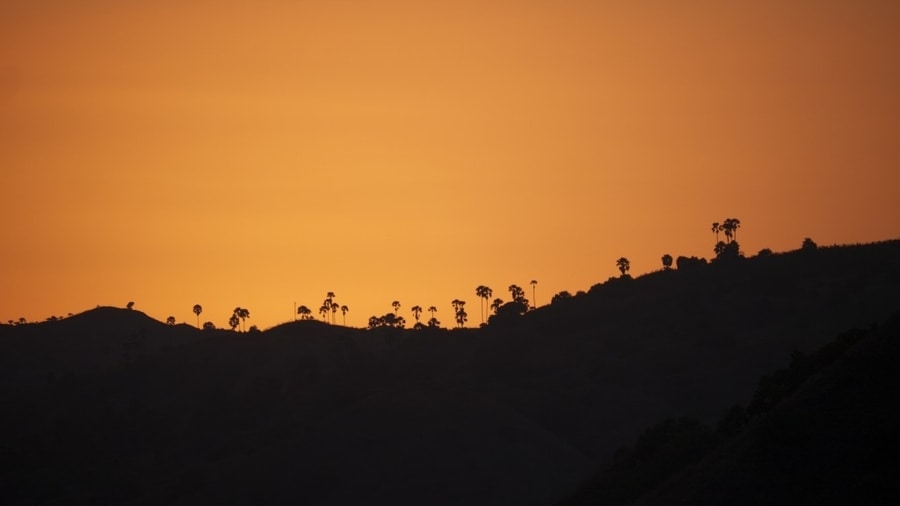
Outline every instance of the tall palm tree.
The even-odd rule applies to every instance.
[[[458,327],[463,327],[467,319],[467,314],[464,308],[466,302],[455,298],[451,303],[453,305],[457,323]]]
[[[435,313],[437,310],[437,308],[433,305],[429,307],[428,310],[431,314],[432,319],[433,318],[435,317]]]
[[[533,292],[532,304],[532,308],[536,308],[536,300],[535,289],[537,282],[538,284],[537,280],[532,279],[530,282]]]
[[[483,285],[479,285],[475,291],[476,295],[482,299],[480,306],[482,319],[482,323],[485,322],[488,305],[488,300],[492,295],[492,290],[488,287]]]
[[[714,222],[713,221],[711,231],[715,234],[716,238],[716,242],[718,242],[718,233],[722,230],[721,226],[719,222]]]
[[[624,257],[620,257],[616,262],[617,267],[621,272],[623,278],[630,269],[630,263],[628,259]]]
[[[420,316],[420,315],[423,310],[421,306],[416,305],[411,308],[411,312],[412,312],[417,323],[419,322]]]
[[[336,302],[332,302],[330,307],[332,315],[332,323],[336,323],[336,314],[340,307]]]
[[[731,220],[732,230],[732,240],[736,241],[736,232],[738,228],[740,228],[741,224],[740,220],[736,218],[732,218]]]
[[[326,297],[323,303],[323,306],[327,307],[329,312],[331,310],[332,316],[330,323],[334,324],[336,317],[336,308],[334,308],[335,304],[334,300],[336,297],[335,293],[331,291],[326,293]],[[324,317],[327,323],[328,322],[327,311]]]
[[[340,309],[342,313],[343,321],[343,325],[346,326],[346,315],[350,308],[346,305],[342,305]]]
[[[401,305],[399,301],[396,300],[391,303],[391,304],[394,309],[395,313],[399,313],[399,308],[400,310]]]
[[[193,307],[193,313],[198,316],[197,317],[197,325],[198,329],[200,328],[199,319],[199,317],[202,312],[202,306],[199,304],[195,304]]]
[[[325,322],[328,323],[328,314],[330,310],[330,305],[329,305],[326,300],[321,306],[320,305],[319,312]]]
[[[243,324],[244,331],[246,332],[246,319],[250,317],[250,313],[248,309],[244,308],[238,308],[239,312],[237,315],[241,320]]]

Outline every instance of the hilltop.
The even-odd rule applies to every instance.
[[[635,278],[616,278],[521,316],[498,318],[482,329],[360,330],[307,321],[292,322],[256,334],[166,325],[130,309],[101,308],[55,322],[0,328],[0,391],[8,410],[0,425],[2,461],[17,463],[0,469],[4,504],[21,504],[59,500],[70,503],[183,504],[304,502],[310,504],[384,503],[389,504],[553,504],[611,462],[615,450],[632,442],[643,430],[667,418],[690,417],[712,425],[732,404],[750,402],[760,377],[787,364],[792,351],[812,352],[849,328],[870,328],[900,309],[900,240],[874,244],[821,248],[708,264],[693,263]]]

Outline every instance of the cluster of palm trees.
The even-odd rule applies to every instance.
[[[731,257],[735,257],[740,255],[739,245],[736,239],[736,231],[741,225],[740,219],[734,218],[727,218],[722,223],[716,222],[712,223],[711,231],[715,234],[716,240],[714,251],[718,258]],[[723,233],[725,237],[725,241],[719,241],[719,232]]]
[[[369,328],[387,327],[401,328],[405,328],[406,322],[405,318],[398,314],[402,304],[396,300],[390,303],[394,311],[381,316],[373,316],[369,318],[368,325]],[[413,305],[410,310],[416,322],[413,328],[418,329],[429,327],[439,327],[440,323],[435,316],[437,309],[435,306],[429,306],[428,310],[431,314],[431,317],[426,324],[421,323],[420,319],[424,309],[418,305]]]
[[[338,304],[335,300],[336,296],[334,292],[328,291],[325,298],[320,306],[318,311],[322,318],[327,323],[336,323],[336,315],[338,311],[341,311],[343,319],[343,324],[346,325],[346,315],[349,310],[349,306]],[[309,320],[314,319],[312,315],[312,309],[302,304],[296,311],[301,320]]]
[[[236,307],[233,311],[232,315],[229,319],[229,325],[232,330],[236,330],[243,322],[243,331],[247,332],[246,331],[246,319],[250,317],[250,313],[248,309],[239,307]]]

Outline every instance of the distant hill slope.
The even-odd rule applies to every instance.
[[[691,416],[712,423],[734,402],[748,402],[761,375],[785,365],[793,348],[811,352],[845,329],[883,321],[900,306],[900,241],[781,254],[610,281],[577,296],[482,329],[406,331],[387,329],[366,331],[308,322],[289,323],[262,333],[239,333],[166,326],[135,311],[102,309],[48,324],[0,327],[0,393],[6,413],[0,419],[0,461],[16,463],[0,466],[0,501],[5,504],[64,503],[168,504],[279,503],[334,504],[371,503],[394,504],[551,504],[575,488],[645,428],[667,417]]]

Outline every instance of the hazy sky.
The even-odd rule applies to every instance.
[[[399,300],[407,321],[411,305],[437,306],[442,323],[452,324],[451,299],[466,299],[472,326],[480,322],[475,286],[485,284],[508,300],[507,286],[537,280],[538,305],[565,288],[573,292],[618,274],[615,259],[628,256],[635,275],[660,268],[661,254],[713,256],[712,222],[735,216],[744,223],[737,236],[744,252],[796,249],[807,235],[822,245],[900,238],[900,2],[889,0],[625,1],[128,1],[5,0],[0,6],[0,164],[4,229],[0,261],[0,319],[38,320],[103,305],[123,306],[129,301],[155,318],[195,322],[192,305],[203,304],[201,319],[224,327],[235,305],[251,309],[249,323],[267,327],[292,318],[294,301],[316,310],[328,290],[349,307],[348,324],[361,326]]]

